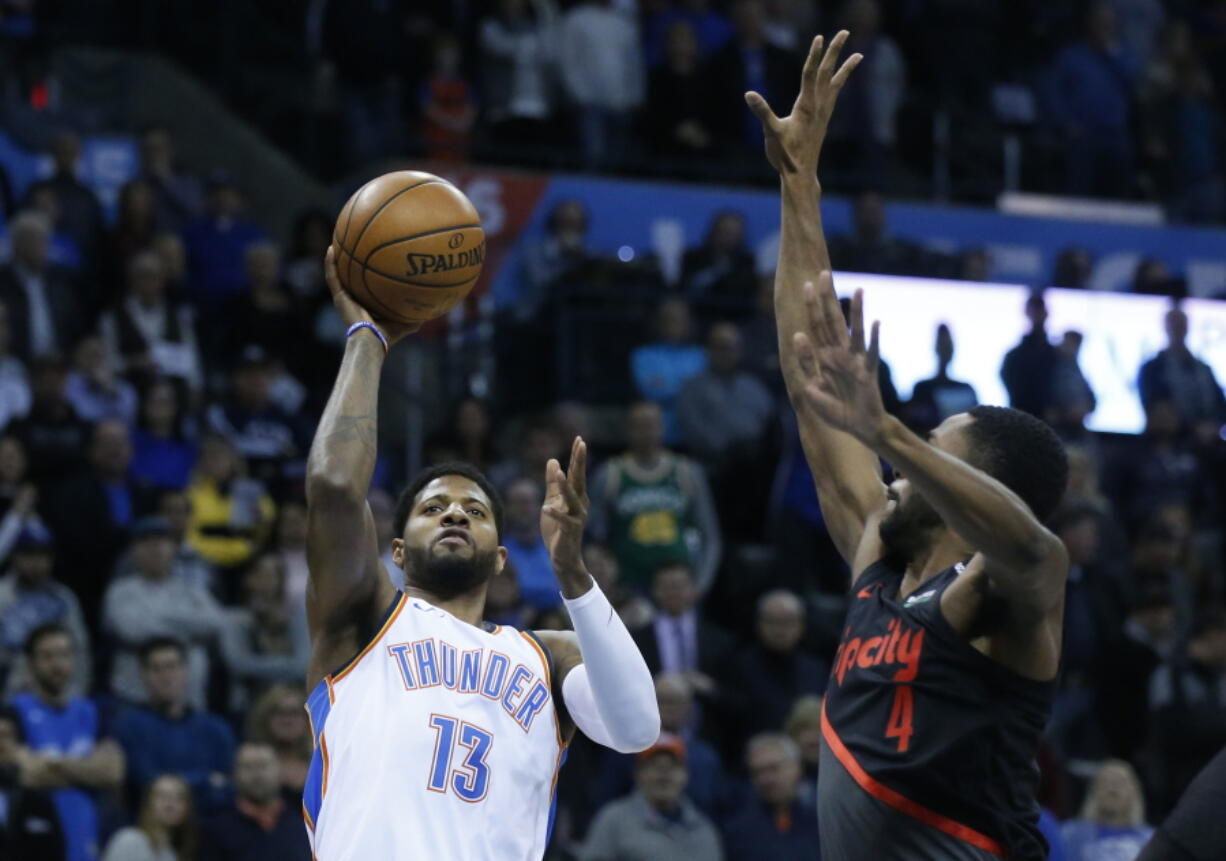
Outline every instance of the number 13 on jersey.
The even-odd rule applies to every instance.
[[[461,800],[471,803],[481,802],[489,790],[490,773],[486,758],[492,746],[493,735],[480,727],[450,716],[431,714],[429,724],[436,732],[435,750],[427,787],[431,792],[446,793],[450,788]],[[453,768],[452,763],[459,748],[460,764]]]

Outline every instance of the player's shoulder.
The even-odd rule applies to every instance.
[[[559,681],[574,667],[582,662],[582,657],[577,636],[574,631],[560,630],[533,630],[530,634],[547,649],[553,672],[557,675]]]

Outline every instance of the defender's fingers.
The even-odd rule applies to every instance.
[[[806,58],[802,72],[802,81],[803,85],[811,84],[817,77],[818,73],[818,69],[821,63],[824,41],[824,37],[819,34],[812,40],[810,49]]]
[[[847,59],[833,76],[830,83],[835,90],[840,90],[853,70],[860,64],[863,59],[863,54],[856,53],[847,58]]]
[[[848,327],[848,322],[843,312],[842,306],[834,288],[832,274],[826,270],[818,279],[818,292],[822,305],[823,314],[831,337],[830,343],[845,346],[849,344]]]
[[[818,72],[818,80],[830,80],[839,57],[841,50],[849,35],[848,31],[842,29],[833,38],[828,48],[822,57]]]
[[[587,444],[581,437],[577,437],[575,452],[572,458],[569,474],[571,483],[580,499],[586,497],[587,491]]]
[[[871,337],[868,355],[870,368],[875,372],[878,368],[880,359],[879,346],[879,339],[880,321],[874,321],[871,331]]]
[[[865,351],[865,339],[863,309],[863,290],[858,288],[854,293],[851,301],[850,324],[851,328],[850,343],[853,350],[861,352]]]
[[[802,289],[806,311],[809,337],[816,343],[828,344],[837,343],[837,335],[832,331],[819,286],[811,282],[805,282]]]
[[[751,111],[761,122],[766,129],[773,130],[777,127],[779,120],[763,97],[755,91],[748,91],[744,97],[746,102]]]
[[[820,372],[817,362],[816,351],[812,341],[806,334],[798,332],[793,335],[793,345],[802,375],[808,380],[813,380],[820,377]]]

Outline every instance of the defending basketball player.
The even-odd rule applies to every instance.
[[[817,164],[827,124],[839,91],[861,58],[855,54],[838,66],[845,31],[824,51],[821,37],[816,38],[805,66],[800,94],[789,117],[777,118],[756,92],[745,97],[765,130],[767,158],[781,176],[782,230],[775,296],[781,363],[830,535],[853,572],[850,607],[825,700],[818,808],[824,860],[1047,858],[1046,846],[1037,828],[1035,752],[1050,709],[1059,662],[1067,558],[1061,542],[1041,524],[1062,496],[1067,470],[1063,448],[1051,429],[1025,412],[984,406],[950,418],[923,440],[884,411],[878,390],[878,328],[865,344],[862,294],[853,299],[849,332],[835,295],[821,221]],[[882,481],[881,459],[894,466],[895,480],[887,487]]]
[[[463,861],[542,858],[551,828],[554,783],[567,743],[577,727],[596,742],[626,753],[646,749],[659,735],[659,718],[651,675],[629,634],[582,564],[581,543],[587,512],[585,443],[576,438],[567,470],[550,460],[541,526],[575,632],[523,632],[482,623],[487,584],[502,571],[507,552],[499,544],[501,503],[483,475],[465,463],[433,467],[417,477],[401,497],[391,555],[405,573],[405,592],[396,592],[384,571],[366,496],[375,461],[377,395],[386,346],[411,332],[411,327],[377,322],[341,288],[331,249],[325,264],[326,281],[350,331],[337,381],[318,428],[308,461],[309,557],[308,616],[312,640],[308,705],[316,747],[304,796],[304,815],[318,861],[420,858]]]

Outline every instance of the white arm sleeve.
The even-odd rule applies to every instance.
[[[660,732],[660,720],[652,676],[629,632],[598,586],[594,582],[590,590],[577,599],[564,599],[578,640],[583,663],[571,670],[563,681],[562,694],[569,713],[578,728],[593,741],[623,753],[632,753],[646,749],[657,740]]]

